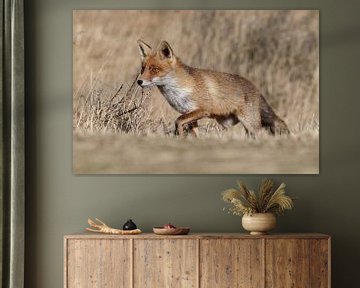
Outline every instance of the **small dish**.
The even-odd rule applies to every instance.
[[[189,227],[185,227],[169,228],[158,227],[154,227],[153,230],[154,233],[158,235],[185,235],[189,233],[190,229]]]

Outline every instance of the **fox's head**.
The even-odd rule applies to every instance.
[[[141,72],[137,82],[141,87],[149,87],[159,85],[159,86],[164,85],[168,83],[175,66],[177,60],[169,43],[165,41],[161,42],[157,49],[152,49],[149,45],[142,41],[138,39],[138,43],[141,60]]]

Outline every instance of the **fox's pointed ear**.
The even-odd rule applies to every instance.
[[[165,41],[162,41],[159,46],[158,50],[162,59],[173,59],[174,55],[173,51],[169,43]]]
[[[151,46],[150,46],[141,40],[140,39],[137,41],[138,45],[140,54],[142,60],[148,56],[151,52],[152,50]]]

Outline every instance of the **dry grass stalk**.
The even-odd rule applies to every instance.
[[[273,190],[273,181],[269,179],[264,179],[260,186],[258,195],[253,191],[248,189],[244,183],[240,181],[238,183],[238,189],[229,189],[223,192],[222,197],[224,201],[231,204],[229,211],[231,213],[239,216],[244,215],[249,215],[257,213],[266,213],[283,214],[287,210],[292,210],[294,205],[293,198],[284,194],[286,185],[283,183],[275,190]]]

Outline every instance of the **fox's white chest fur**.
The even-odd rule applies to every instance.
[[[174,109],[181,113],[187,113],[197,108],[190,97],[192,90],[188,88],[180,87],[176,82],[174,78],[169,77],[165,77],[160,80],[156,81],[157,82],[157,86],[168,102]]]

